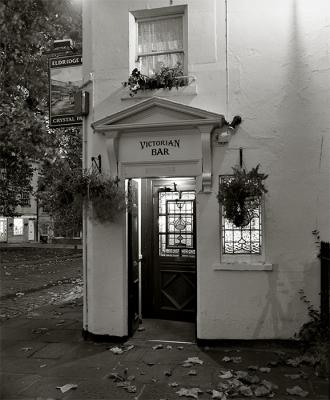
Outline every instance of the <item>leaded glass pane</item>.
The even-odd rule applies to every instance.
[[[164,191],[160,191],[158,195],[159,205],[158,203],[159,217],[158,221],[159,235],[159,256],[174,256],[195,257],[195,234],[194,230],[195,218],[194,202],[195,198],[195,192],[191,191],[174,192]]]
[[[222,242],[222,250],[223,254],[261,254],[262,248],[262,220],[261,216],[262,208],[260,199],[254,202],[254,207],[250,213],[250,219],[247,225],[243,227],[237,227],[224,216],[224,212],[222,212],[221,234]],[[220,179],[230,179],[230,177],[220,177]]]

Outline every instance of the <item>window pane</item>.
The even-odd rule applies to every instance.
[[[176,257],[195,257],[195,233],[194,228],[195,208],[194,204],[195,196],[195,192],[191,191],[176,192],[158,191],[158,197],[159,205],[158,209],[159,213],[158,221],[159,247],[159,255],[163,257],[165,256]]]
[[[166,54],[151,56],[143,56],[139,57],[139,69],[143,75],[151,76],[159,72],[162,66],[173,67],[179,62],[183,66],[184,57],[184,53],[169,53],[171,54]]]
[[[262,244],[261,212],[261,207],[260,205],[254,209],[252,214],[252,218],[246,226],[242,227],[237,227],[226,219],[222,211],[222,225],[221,229],[222,243],[222,248],[223,254],[261,254]]]
[[[23,219],[21,218],[14,218],[13,227],[13,234],[16,235],[23,235]]]
[[[172,18],[141,22],[138,23],[138,53],[150,53],[158,51],[164,51],[182,49],[183,47],[183,41],[182,18]]]

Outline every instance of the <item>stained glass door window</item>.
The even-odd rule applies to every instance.
[[[195,192],[191,191],[174,192],[162,191],[158,191],[159,211],[158,224],[159,246],[159,256],[186,257],[195,257]]]

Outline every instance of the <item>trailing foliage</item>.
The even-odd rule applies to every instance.
[[[144,75],[136,68],[134,69],[126,82],[123,82],[123,86],[129,88],[130,92],[130,96],[134,96],[140,90],[144,91],[149,90],[164,88],[168,88],[170,91],[173,87],[177,88],[188,85],[188,78],[184,76],[183,68],[182,64],[178,63],[174,67],[170,67],[162,66],[159,72],[150,77]]]
[[[242,227],[247,225],[251,218],[251,211],[260,205],[260,200],[263,194],[268,192],[263,182],[268,176],[259,172],[259,163],[256,167],[247,172],[247,170],[233,167],[233,175],[229,177],[223,177],[220,182],[219,187],[219,192],[217,197],[219,201],[223,206],[225,216],[229,221],[233,223],[238,227]]]
[[[317,369],[318,374],[325,376],[329,376],[330,372],[330,346],[329,327],[327,327],[321,317],[321,314],[319,310],[315,309],[311,302],[307,298],[303,290],[299,291],[301,300],[306,304],[308,312],[309,320],[303,324],[298,333],[293,336],[304,343],[304,351],[314,354],[318,360]]]
[[[47,187],[45,181],[41,181],[39,189],[38,196],[42,205],[46,204],[49,211],[52,216],[56,221],[65,220],[76,223],[76,226],[81,226],[83,205],[85,205],[88,211],[90,217],[99,222],[104,223],[115,220],[122,212],[126,210],[128,204],[124,189],[115,179],[111,177],[92,170],[83,172],[81,168],[71,168],[67,162],[63,162],[62,168],[58,170],[58,174],[52,174],[53,181],[51,186]]]
[[[17,194],[23,190],[31,193],[32,189],[30,183],[33,173],[31,166],[31,160],[40,160],[45,158],[45,150],[53,145],[48,134],[48,72],[47,57],[43,54],[50,50],[54,40],[69,37],[81,43],[81,14],[78,4],[74,5],[68,0],[3,0],[0,5],[0,24],[1,28],[0,45],[0,90],[1,94],[0,111],[0,168],[2,176],[0,180],[0,212],[6,216],[14,215],[16,206],[21,204]]]

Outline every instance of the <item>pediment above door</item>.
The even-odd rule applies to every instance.
[[[104,133],[112,131],[128,131],[146,129],[151,130],[157,128],[167,129],[173,127],[189,127],[210,124],[216,127],[222,127],[225,118],[221,115],[197,108],[181,104],[176,102],[161,98],[153,97],[97,121],[92,124],[94,131]]]
[[[211,185],[211,131],[224,125],[224,116],[197,108],[185,105],[163,98],[153,97],[92,123],[93,132],[102,134],[106,138],[111,174],[125,178],[130,177],[183,176],[202,176],[203,190],[210,191]]]

